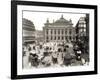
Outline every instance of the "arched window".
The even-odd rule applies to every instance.
[[[48,28],[46,31],[46,34],[48,34]]]
[[[58,36],[58,40],[60,40],[60,36]]]
[[[60,34],[60,30],[58,30],[58,34]]]
[[[62,35],[64,31],[62,28]]]
[[[48,40],[49,39],[47,35],[46,39]]]
[[[69,37],[70,41],[72,38],[70,35]]]
[[[70,36],[72,34],[72,30],[70,28],[69,32]]]
[[[68,36],[65,37],[65,38],[68,43]]]
[[[56,30],[54,30],[55,35],[56,34]]]
[[[54,39],[55,41],[56,39],[56,35]]]
[[[62,41],[64,39],[63,35],[62,37]]]
[[[52,33],[52,28],[51,30],[51,35]]]
[[[65,34],[67,34],[67,30],[65,30]]]
[[[52,41],[52,37],[51,35],[51,39]]]

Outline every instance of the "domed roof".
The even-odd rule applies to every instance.
[[[60,19],[57,20],[52,24],[57,25],[63,25],[61,24],[65,25],[72,24],[71,21],[69,21],[63,18],[63,14]]]
[[[23,18],[22,21],[24,25],[34,25],[33,22],[27,19]]]
[[[23,29],[30,30],[35,30],[35,27],[32,21],[24,18],[22,19]]]

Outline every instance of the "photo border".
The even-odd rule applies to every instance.
[[[72,4],[56,3],[41,2],[27,1],[11,1],[11,78],[14,79],[18,79],[33,78],[37,78],[48,77],[52,77],[65,76],[69,76],[82,75],[86,75],[95,74],[99,73],[97,71],[97,5],[86,5],[76,4]],[[71,8],[76,8],[89,9],[93,9],[94,11],[94,54],[95,52],[94,57],[94,71],[90,71],[78,72],[72,72],[56,73],[40,74],[36,74],[32,75],[34,74],[29,75],[31,74],[23,75],[17,75],[17,5],[28,5],[39,6],[43,6],[56,7]]]

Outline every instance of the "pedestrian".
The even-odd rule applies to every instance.
[[[58,56],[56,51],[54,52],[52,52],[52,58],[53,64],[57,64],[58,63],[57,58]]]
[[[58,50],[58,54],[57,58],[58,56],[57,60],[59,65],[62,66],[63,64],[64,59],[63,58],[63,53],[61,48],[59,48]]]
[[[63,51],[65,51],[64,54],[64,64],[65,66],[69,66],[71,63],[72,56],[71,55],[68,44],[66,47],[66,50]]]
[[[30,56],[31,66],[36,67],[38,67],[39,63],[38,59],[38,55],[31,53],[30,52]]]

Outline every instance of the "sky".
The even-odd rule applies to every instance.
[[[48,17],[50,23],[52,23],[54,19],[54,21],[55,21],[61,18],[62,14],[63,16],[66,20],[70,20],[71,18],[73,25],[74,28],[77,23],[80,17],[85,17],[85,14],[82,14],[78,13],[80,14],[76,13],[66,13],[68,12],[64,13],[50,12],[45,12],[31,11],[23,11],[23,18],[25,18],[33,22],[34,25],[36,30],[42,30],[44,25],[46,22],[46,21]]]

